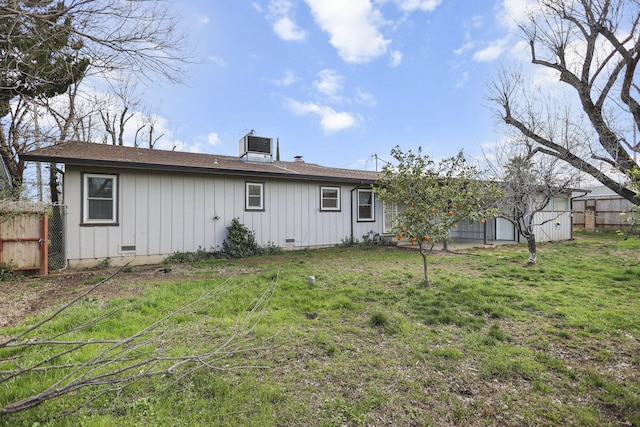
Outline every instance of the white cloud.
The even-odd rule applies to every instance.
[[[204,15],[198,15],[197,18],[198,22],[203,25],[207,25],[208,24],[210,20],[208,16]]]
[[[274,31],[280,38],[286,41],[301,41],[305,40],[307,33],[298,27],[294,20],[294,3],[290,0],[272,0],[269,5],[269,14],[268,18],[272,23]]]
[[[468,27],[472,29],[481,29],[484,25],[484,17],[481,15],[474,15],[469,22],[465,24]]]
[[[287,87],[290,86],[299,80],[299,77],[289,70],[286,70],[283,78],[279,80],[274,81],[274,84],[281,86]]]
[[[499,23],[504,26],[512,30],[517,28],[518,23],[520,23],[527,17],[530,12],[533,1],[531,0],[503,0],[497,15]]]
[[[214,147],[219,147],[222,145],[222,141],[217,133],[212,132],[207,135],[200,135],[194,140],[187,143],[183,141],[178,141],[170,145],[165,144],[162,149],[172,150],[174,146],[177,151],[197,153],[212,153],[211,149]]]
[[[286,41],[303,41],[306,37],[306,32],[299,29],[292,19],[288,17],[281,17],[273,23],[273,28],[276,34],[282,39]]]
[[[221,67],[225,67],[228,66],[228,62],[221,58],[214,56],[210,56],[209,59],[212,62],[217,65]]]
[[[454,50],[453,53],[456,55],[460,55],[468,51],[473,49],[475,46],[475,42],[467,42],[459,48]]]
[[[509,55],[520,62],[528,63],[531,59],[531,52],[529,42],[525,40],[521,40],[514,44],[509,51]]]
[[[456,55],[460,55],[469,51],[475,48],[476,44],[472,34],[473,31],[481,30],[484,25],[484,17],[481,15],[473,15],[470,19],[466,19],[463,24],[465,31],[465,43],[459,48],[454,50],[453,53]]]
[[[254,2],[252,3],[251,4],[251,5],[256,11],[261,12],[262,12],[262,8],[258,3]]]
[[[473,59],[478,62],[488,62],[496,60],[505,51],[508,40],[508,36],[507,38],[496,40],[492,42],[485,48],[479,51],[474,54]]]
[[[340,101],[340,93],[343,88],[344,77],[334,70],[330,69],[323,69],[318,74],[319,79],[313,83],[314,87],[322,94],[325,95],[334,101]]]
[[[458,88],[460,88],[466,85],[466,84],[469,80],[469,73],[467,72],[463,72],[461,76],[459,78],[455,85]]]
[[[391,54],[391,59],[389,63],[389,67],[395,68],[399,66],[402,63],[403,55],[401,52],[397,51],[393,51]]]
[[[330,43],[337,50],[340,57],[348,63],[366,63],[387,53],[387,49],[391,41],[385,38],[378,28],[384,22],[381,14],[373,8],[370,0],[305,0],[311,9],[315,20],[322,29],[330,35]]]
[[[321,126],[326,133],[332,133],[351,128],[357,126],[359,121],[357,117],[353,114],[348,112],[336,112],[333,108],[313,103],[303,103],[293,100],[288,100],[288,108],[296,115],[300,116],[310,114],[315,115],[319,117]]]
[[[210,146],[217,146],[221,145],[222,142],[218,134],[216,133],[209,133],[207,137],[207,141]]]
[[[552,93],[562,90],[565,87],[559,84],[559,79],[560,75],[558,71],[549,68],[543,67],[536,67],[532,69],[533,75],[530,76],[532,85],[537,88],[543,89],[547,92]]]
[[[442,2],[442,0],[397,0],[398,5],[400,9],[406,12],[413,12],[417,10],[428,11],[432,11],[436,9]]]
[[[362,104],[371,107],[375,106],[377,103],[377,101],[374,95],[370,93],[366,92],[365,93],[362,89],[358,88],[356,94],[355,100],[358,104]]]

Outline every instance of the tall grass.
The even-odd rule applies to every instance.
[[[417,253],[395,248],[336,248],[238,260],[213,260],[200,262],[188,281],[171,283],[147,283],[143,296],[90,301],[50,325],[51,330],[65,330],[77,319],[94,317],[113,307],[127,307],[106,322],[81,333],[97,337],[115,337],[125,335],[217,286],[235,286],[209,305],[171,320],[185,332],[164,343],[176,355],[226,337],[275,276],[279,282],[260,321],[245,339],[251,351],[231,355],[218,366],[196,371],[178,381],[162,377],[138,384],[95,405],[92,409],[119,407],[119,411],[85,413],[58,420],[49,417],[74,405],[74,397],[60,399],[21,415],[11,425],[142,425],[299,426],[374,425],[640,425],[640,241],[582,236],[574,242],[540,244],[537,267],[524,268],[526,246],[503,246],[432,257],[433,289],[421,287],[421,267]],[[0,386],[0,405],[38,388],[48,375],[41,374]],[[17,333],[22,326],[2,333]],[[307,280],[313,274],[315,285]]]

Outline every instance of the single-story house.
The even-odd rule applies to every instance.
[[[66,229],[67,260],[70,266],[95,265],[97,260],[109,258],[115,265],[133,259],[138,263],[158,262],[173,252],[218,251],[227,237],[227,228],[235,217],[256,234],[256,240],[262,244],[272,243],[283,248],[319,247],[338,244],[351,236],[358,238],[370,232],[382,233],[382,204],[375,200],[371,187],[377,176],[376,172],[323,167],[305,162],[299,157],[294,162],[273,161],[272,139],[249,135],[240,140],[238,157],[139,148],[80,142],[71,142],[42,148],[23,155],[24,160],[64,164],[63,199],[67,208]]]
[[[22,155],[23,160],[64,164],[63,199],[66,206],[66,246],[68,265],[73,266],[89,266],[108,257],[115,265],[134,259],[136,263],[154,263],[175,252],[220,251],[227,236],[227,228],[234,217],[254,232],[259,244],[271,243],[286,249],[329,246],[339,244],[348,239],[361,239],[365,235],[386,235],[393,222],[393,212],[376,199],[371,187],[378,176],[377,172],[326,167],[304,162],[301,157],[292,162],[273,160],[273,139],[248,135],[239,140],[239,157],[159,150],[81,142],[69,142],[39,149]],[[493,240],[500,239],[517,240],[512,226],[500,220],[488,221],[489,225],[473,224],[455,230],[455,238],[472,238]],[[571,237],[554,234],[558,221],[540,240],[558,240]]]

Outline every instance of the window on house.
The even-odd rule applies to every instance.
[[[372,189],[358,189],[357,193],[358,201],[358,221],[374,221],[374,197]]]
[[[563,212],[569,210],[569,202],[568,198],[564,197],[553,197],[549,199],[549,200],[546,206],[541,210],[551,212]]]
[[[325,211],[341,211],[340,198],[340,187],[324,187],[324,186],[320,188],[321,203],[320,210]]]
[[[569,199],[565,197],[554,197],[553,200],[553,210],[557,212],[560,212],[569,211]]]
[[[264,183],[258,183],[246,182],[246,193],[245,210],[264,211]]]
[[[117,222],[117,176],[104,174],[84,174],[83,179],[83,223],[92,224],[112,224]]]

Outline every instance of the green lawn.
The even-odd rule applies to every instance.
[[[214,260],[173,267],[169,280],[131,283],[124,272],[115,279],[124,290],[119,298],[90,297],[46,326],[33,340],[64,331],[116,308],[120,310],[84,329],[64,335],[65,339],[116,339],[131,335],[189,302],[198,302],[156,325],[149,334],[159,339],[138,342],[134,350],[120,345],[117,356],[133,359],[161,353],[165,358],[197,353],[209,354],[208,366],[187,365],[171,374],[132,382],[114,393],[100,394],[100,387],[85,389],[0,421],[0,425],[102,425],[303,426],[522,425],[640,426],[640,239],[622,241],[617,237],[580,235],[574,242],[539,244],[537,267],[525,268],[526,248],[523,244],[430,256],[432,288],[422,288],[421,257],[414,251],[392,247],[338,247],[232,261]],[[0,384],[0,407],[41,390],[63,375],[60,371],[40,370]],[[0,370],[13,369],[53,353],[47,345],[0,350]],[[57,359],[59,364],[90,360],[112,344],[95,344]],[[76,408],[88,399],[94,399],[78,413],[58,420],[50,416]],[[235,331],[239,332],[231,346],[214,353]],[[25,330],[25,325],[0,331],[5,337]],[[254,312],[250,311],[263,295],[270,298]],[[312,274],[316,284],[307,282]]]

